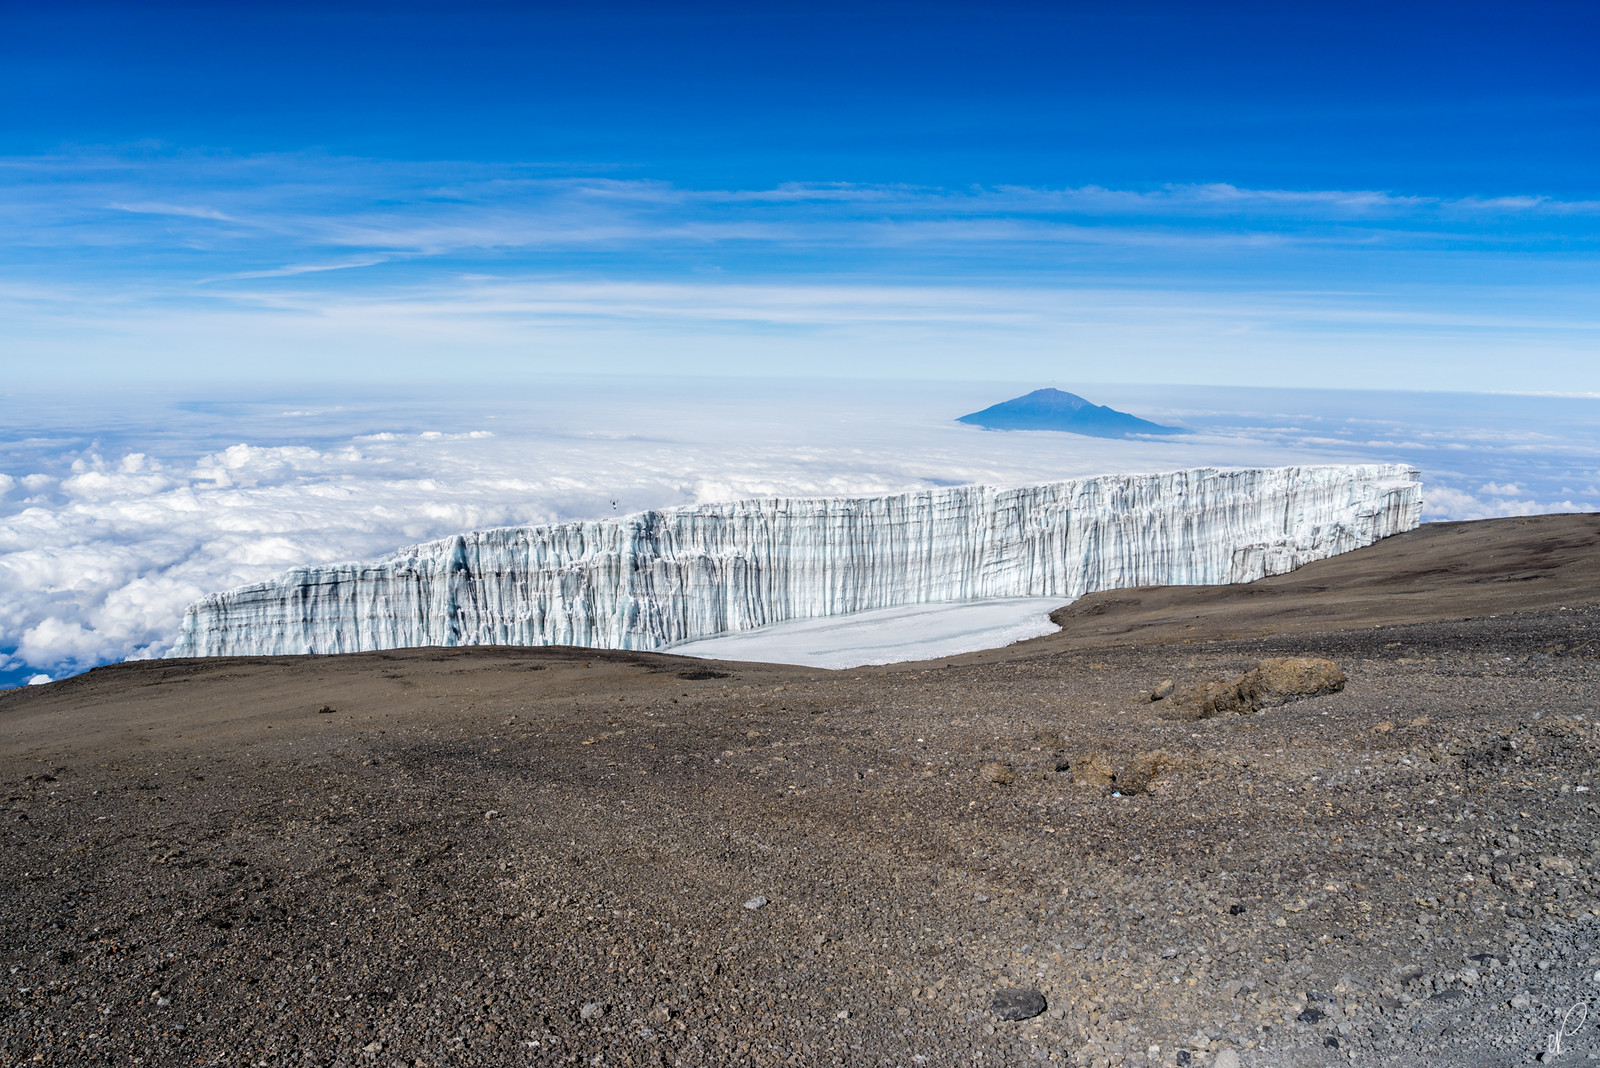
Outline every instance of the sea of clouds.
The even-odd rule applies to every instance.
[[[318,394],[207,395],[200,391],[10,394],[0,451],[0,685],[18,685],[124,659],[160,656],[169,648],[186,605],[204,593],[259,580],[294,566],[376,557],[399,546],[473,528],[566,520],[741,497],[888,493],[937,484],[1033,482],[1108,472],[1153,471],[1200,465],[1244,466],[1397,460],[1423,469],[1427,521],[1600,509],[1600,398],[1147,387],[1078,387],[1091,399],[1192,431],[1160,440],[1109,441],[1056,433],[990,433],[953,422],[953,418],[1030,389],[1016,384],[572,379],[491,389],[383,390],[368,386]]]

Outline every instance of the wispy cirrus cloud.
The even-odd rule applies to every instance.
[[[1600,212],[1593,203],[1526,196],[1443,197],[1375,190],[1253,189],[1222,183],[1129,189],[1004,186],[952,189],[900,184],[783,183],[761,188],[693,188],[596,169],[580,175],[547,167],[295,156],[185,156],[63,157],[0,161],[0,326],[34,370],[99,356],[108,338],[132,354],[167,344],[177,367],[252,371],[294,364],[263,356],[268,340],[322,368],[345,367],[382,343],[416,374],[440,366],[447,324],[466,342],[562,366],[589,349],[632,368],[650,352],[694,366],[697,351],[719,354],[701,369],[721,372],[737,346],[788,359],[781,338],[829,330],[833,346],[821,359],[886,373],[956,373],[963,360],[1007,360],[1016,372],[1051,366],[1052,352],[1096,353],[1136,377],[1164,377],[1238,353],[1228,373],[1239,382],[1331,375],[1330,347],[1343,345],[1338,366],[1380,385],[1424,385],[1453,351],[1472,358],[1480,388],[1594,389],[1580,354],[1598,342],[1593,261],[1600,256]]]
[[[389,262],[389,258],[382,256],[369,256],[334,263],[292,264],[277,268],[236,272],[217,279],[204,279],[200,281],[259,279],[286,277],[362,268]]]
[[[665,240],[696,244],[743,242],[851,247],[903,242],[909,232],[924,241],[1179,244],[1349,241],[1352,223],[1409,243],[1483,216],[1600,216],[1600,202],[1557,200],[1539,195],[1445,198],[1367,190],[1248,189],[1222,183],[1135,190],[1006,186],[954,190],[893,184],[789,183],[758,189],[691,189],[656,180],[528,173],[527,168],[282,156],[278,157],[121,160],[62,158],[7,162],[0,172],[29,176],[0,188],[0,204],[33,242],[73,244],[94,221],[116,230],[113,214],[236,224],[241,242],[274,234],[288,247],[361,246],[439,255],[470,248],[493,249]],[[28,226],[23,212],[45,199],[57,210]],[[152,245],[171,242],[165,230],[149,232]]]
[[[143,203],[133,204],[112,202],[109,207],[114,210],[136,214],[171,216],[232,222],[237,221],[234,217],[208,207],[155,203]]]

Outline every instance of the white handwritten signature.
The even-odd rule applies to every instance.
[[[1547,1040],[1545,1053],[1548,1058],[1554,1058],[1567,1052],[1562,1039],[1574,1037],[1588,1019],[1588,1003],[1580,1002],[1568,1008],[1562,1016],[1557,1030],[1547,1036]]]

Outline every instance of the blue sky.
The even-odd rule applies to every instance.
[[[66,388],[79,381],[443,381],[469,373],[530,382],[556,372],[803,376],[1600,392],[1600,81],[1593,5],[1119,5],[652,5],[5,5],[0,43],[0,358],[8,385]]]

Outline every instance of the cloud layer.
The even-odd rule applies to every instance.
[[[721,384],[679,381],[600,386],[579,382],[548,386],[531,398],[355,394],[343,404],[110,398],[103,406],[32,399],[36,420],[0,449],[0,680],[19,684],[36,672],[57,675],[117,659],[161,655],[170,644],[185,605],[203,593],[261,579],[296,565],[375,557],[403,544],[477,527],[554,521],[737,497],[894,492],[917,486],[969,482],[1020,483],[1112,471],[1379,459],[1408,460],[1424,468],[1429,520],[1600,508],[1600,442],[1593,399],[1461,398],[1432,412],[1414,396],[1197,390],[1099,392],[1094,398],[1196,431],[1173,440],[1116,442],[1053,434],[994,434],[953,424],[950,418],[1022,390],[1016,387],[913,387],[884,384]]]

